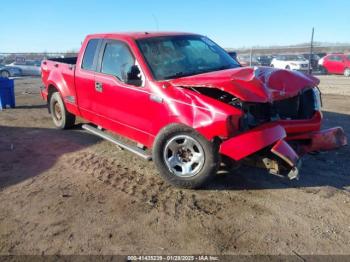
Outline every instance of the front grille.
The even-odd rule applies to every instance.
[[[245,127],[253,127],[259,124],[275,120],[292,120],[311,119],[315,112],[315,101],[314,94],[312,89],[307,89],[297,96],[274,102],[275,103],[244,103],[243,108],[245,115],[242,120]]]

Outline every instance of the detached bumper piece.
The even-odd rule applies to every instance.
[[[299,140],[310,141],[306,144],[301,146],[298,153],[301,155],[312,152],[322,151],[326,151],[336,149],[341,147],[347,145],[347,138],[344,131],[341,127],[336,127],[328,129],[299,135],[288,137],[288,141],[292,141]]]
[[[332,129],[323,130],[311,134],[311,144],[303,149],[307,152],[331,150],[339,148],[343,146],[347,145],[347,139],[344,130],[340,127],[330,128]]]
[[[289,179],[298,179],[299,177],[299,171],[301,167],[301,160],[294,150],[290,147],[288,143],[283,140],[280,140],[272,147],[271,152],[277,156],[290,166],[290,170],[288,171],[287,175]]]
[[[229,157],[237,161],[244,159],[244,163],[250,165],[267,169],[271,174],[283,177],[287,177],[290,179],[298,179],[301,165],[301,160],[297,154],[284,139],[286,135],[284,128],[279,125],[269,125],[267,124],[234,137],[223,142],[220,147],[220,153]],[[271,147],[271,150],[263,150]]]

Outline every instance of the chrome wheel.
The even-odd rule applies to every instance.
[[[187,135],[179,135],[172,138],[166,143],[163,154],[164,160],[168,168],[171,172],[177,176],[182,177],[192,177],[196,175],[201,170],[203,166],[205,161],[205,157],[203,148],[198,141],[191,137]]]
[[[54,105],[54,116],[57,121],[61,121],[62,119],[62,113],[61,108],[58,102],[56,101]]]

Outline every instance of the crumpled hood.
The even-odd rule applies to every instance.
[[[199,87],[216,88],[229,93],[244,101],[265,103],[284,99],[295,96],[303,89],[316,86],[319,84],[319,80],[315,77],[298,72],[268,67],[245,67],[241,68],[238,68],[212,72],[186,77],[176,79],[168,81],[174,86],[191,87]]]

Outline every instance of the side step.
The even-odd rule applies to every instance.
[[[152,159],[151,155],[147,154],[146,151],[139,148],[135,146],[127,145],[127,144],[123,142],[118,140],[111,135],[92,126],[88,124],[84,124],[83,123],[82,128],[93,134],[111,142],[122,148],[127,150],[139,156],[148,161]]]

